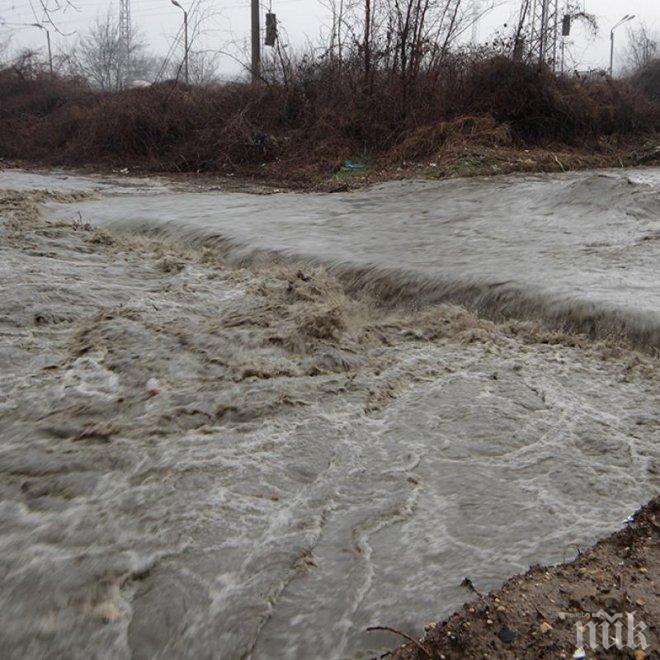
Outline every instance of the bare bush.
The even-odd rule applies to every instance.
[[[96,163],[137,165],[167,170],[264,172],[269,163],[287,173],[287,179],[313,171],[329,171],[354,154],[369,154],[376,159],[423,158],[465,138],[488,148],[556,143],[573,144],[597,143],[601,138],[644,135],[659,128],[658,107],[626,81],[594,80],[556,76],[549,68],[487,49],[465,49],[458,46],[459,37],[471,22],[468,0],[330,0],[335,16],[327,43],[295,55],[278,44],[264,64],[261,83],[213,85],[213,55],[191,56],[191,78],[201,85],[184,85],[177,81],[179,70],[166,74],[175,79],[142,89],[93,94],[73,82],[69,97],[26,76],[21,83],[10,71],[0,75],[0,97],[18,99],[14,109],[0,115],[0,156],[37,158],[65,164]],[[83,63],[99,62],[104,82],[96,81],[96,87],[113,90],[117,85],[114,22],[99,23]],[[51,109],[41,121],[32,121],[47,107]]]
[[[633,80],[636,85],[648,98],[657,103],[660,103],[660,57],[650,61],[644,66],[638,70]]]
[[[144,80],[152,80],[160,63],[157,59],[145,53],[145,45],[136,29],[130,31],[131,39],[128,50],[128,64],[124,64],[124,57],[119,30],[119,21],[111,11],[105,15],[97,18],[95,22],[68,56],[67,65],[69,73],[85,79],[95,88],[106,91],[114,91],[130,85],[133,81]]]
[[[0,111],[0,157],[35,159],[73,165],[84,163],[129,164],[167,170],[260,172],[262,164],[277,161],[290,177],[306,168],[326,172],[349,155],[366,152],[384,158],[407,154],[417,158],[434,153],[450,138],[473,135],[483,144],[537,145],[552,142],[575,144],[606,136],[640,135],[659,128],[658,109],[623,81],[584,81],[557,77],[548,70],[500,57],[482,59],[453,55],[436,67],[419,73],[414,86],[407,93],[407,109],[404,113],[404,90],[401,80],[386,71],[375,70],[372,89],[364,89],[364,59],[344,60],[339,79],[334,61],[321,64],[304,59],[290,64],[290,81],[256,85],[234,84],[200,87],[165,82],[148,88],[98,94],[54,77],[47,85],[43,77],[21,78],[12,69],[0,73],[0,96],[5,100]]]
[[[626,54],[626,67],[630,73],[636,73],[648,65],[660,55],[660,37],[656,34],[645,24],[641,23],[637,28],[630,28],[628,31],[628,46]]]

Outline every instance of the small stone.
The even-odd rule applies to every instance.
[[[544,621],[540,624],[539,628],[539,632],[543,634],[550,632],[553,628],[549,623]]]
[[[564,612],[559,612],[558,615],[558,619],[561,621],[565,621],[567,617],[567,614]]]
[[[646,606],[646,601],[643,599],[641,598],[636,600],[636,605],[643,607],[645,604]]]
[[[509,628],[504,625],[497,634],[498,638],[504,643],[510,643],[514,641],[516,636],[515,632]]]
[[[489,619],[486,620],[487,625],[493,625],[493,620]]]
[[[500,605],[496,608],[498,612],[505,612],[506,610],[504,606]]]

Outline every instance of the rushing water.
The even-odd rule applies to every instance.
[[[414,634],[471,596],[459,585],[465,576],[485,590],[535,562],[561,561],[582,545],[615,528],[657,489],[660,392],[652,358],[621,352],[620,361],[580,347],[529,343],[484,324],[395,307],[401,299],[420,302],[459,301],[494,318],[524,316],[599,333],[622,332],[650,351],[659,343],[660,170],[385,184],[360,192],[337,195],[250,195],[215,191],[185,192],[156,181],[108,181],[7,171],[0,174],[0,188],[98,191],[97,199],[48,206],[50,220],[78,218],[98,226],[220,248],[229,260],[262,263],[258,274],[217,273],[198,261],[175,267],[128,248],[106,253],[56,222],[2,242],[0,429],[2,594],[0,620],[3,647],[14,657],[369,658],[401,640],[364,631],[368,625],[390,625]],[[285,280],[268,264],[295,256],[326,264],[351,289],[375,292],[395,310],[368,334],[352,302],[338,301],[345,334],[300,346],[310,319],[325,322],[328,294],[321,280]],[[147,398],[146,383],[156,377],[162,392]]]
[[[658,283],[658,254],[660,242],[660,169],[452,180],[437,183],[419,182],[388,183],[356,193],[325,195],[282,194],[267,196],[208,193],[133,195],[81,204],[79,209],[90,221],[132,231],[144,231],[199,243],[221,242],[233,246],[232,255],[245,258],[263,250],[315,259],[334,268],[353,287],[376,287],[384,298],[410,297],[421,302],[452,300],[493,316],[543,318],[564,326],[601,335],[622,332],[640,344],[660,348],[660,287]]]

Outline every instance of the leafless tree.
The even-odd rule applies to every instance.
[[[122,70],[122,53],[118,18],[110,11],[104,16],[98,18],[85,35],[80,38],[69,58],[70,73],[86,79],[92,86],[102,90],[116,90],[133,81],[152,81],[158,63],[154,57],[146,54],[144,42],[136,29],[131,30],[131,42],[129,46],[129,70],[126,74]]]
[[[209,50],[191,50],[189,53],[189,83],[195,85],[208,85],[217,82],[218,78],[218,52]]]
[[[646,24],[642,23],[636,28],[630,28],[628,31],[628,46],[626,56],[626,67],[630,73],[634,73],[644,68],[659,55],[660,36],[652,31]]]

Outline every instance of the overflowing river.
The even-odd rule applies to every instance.
[[[384,298],[412,297],[419,302],[452,301],[495,317],[543,318],[569,328],[605,335],[613,332],[627,334],[638,343],[660,347],[660,287],[658,279],[658,257],[660,242],[660,169],[552,176],[499,177],[427,182],[388,183],[357,193],[325,195],[280,194],[268,196],[208,193],[137,195],[86,203],[79,208],[85,219],[115,228],[141,231],[202,244],[225,243],[235,257],[248,258],[262,251],[308,258],[332,267],[354,288],[374,286]]]
[[[660,390],[656,355],[660,339],[660,169],[386,184],[350,194],[250,194],[188,189],[161,182],[0,171],[0,189],[16,190],[2,204],[0,332],[0,471],[1,643],[13,657],[371,658],[401,641],[388,633],[366,633],[367,626],[389,625],[414,635],[471,596],[460,584],[465,576],[484,591],[533,563],[560,561],[614,528],[657,490]],[[609,342],[603,345],[560,333],[575,329]],[[46,201],[41,218],[23,205]],[[547,329],[512,323],[512,319],[542,321]]]

